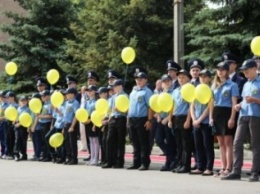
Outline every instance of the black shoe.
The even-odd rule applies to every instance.
[[[62,164],[66,161],[64,159],[60,159],[55,163],[60,164]]]
[[[78,164],[78,160],[72,160],[67,164],[70,165],[74,165]]]
[[[197,169],[197,165],[193,165],[195,166],[191,167],[191,171],[196,170]]]
[[[71,162],[71,160],[67,160],[62,164],[66,165]]]
[[[172,169],[173,174],[174,173],[178,173],[176,172],[182,168],[182,166],[177,166],[176,168]]]
[[[128,166],[127,170],[132,170],[139,169],[141,167],[139,166],[133,165],[129,167]]]
[[[240,180],[241,179],[241,175],[239,174],[231,173],[227,176],[223,177],[221,177],[221,180]]]
[[[26,161],[28,159],[27,156],[24,156],[20,158],[20,161]]]
[[[161,167],[160,171],[163,171],[161,172],[166,171],[171,171],[170,167],[169,167],[165,165]]]
[[[249,180],[247,181],[252,182],[258,182],[259,180],[258,174],[254,173],[249,177]]]
[[[114,166],[112,165],[107,163],[101,167],[104,169],[112,168]]]
[[[144,171],[149,170],[149,167],[147,166],[142,165],[138,170],[140,171]]]
[[[112,167],[115,169],[123,169],[124,167],[124,165],[121,165],[117,164]]]
[[[203,174],[203,171],[202,171],[198,169],[194,170],[192,170],[190,171],[190,175],[199,175]]]
[[[91,159],[91,157],[90,157],[83,159],[83,161],[90,161]]]
[[[45,162],[49,162],[53,160],[50,158],[44,158],[40,161]]]
[[[34,157],[28,160],[32,161],[39,161],[39,158],[38,157]]]
[[[176,171],[178,173],[189,173],[190,171],[191,170],[184,167],[181,168]]]
[[[55,163],[57,162],[57,159],[56,158],[52,158],[52,162]]]

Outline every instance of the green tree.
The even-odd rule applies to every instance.
[[[250,49],[250,42],[254,36],[260,35],[260,26],[257,24],[260,19],[260,1],[254,0],[250,1],[244,0],[212,0],[207,2],[215,3],[216,7],[212,8],[207,7],[195,13],[193,19],[186,22],[185,30],[190,50],[185,57],[186,58],[200,57],[207,62],[207,64],[211,66],[221,59],[219,58],[223,52],[228,50],[230,51],[239,57],[241,62],[245,59],[252,56]]]
[[[134,65],[140,65],[146,67],[150,73],[150,77],[155,78],[162,74],[165,70],[165,61],[172,58],[173,38],[173,9],[172,5],[173,1],[167,0],[162,1],[152,0],[98,0],[88,0],[81,8],[78,12],[78,21],[72,24],[72,29],[77,39],[67,41],[68,47],[67,54],[73,57],[74,63],[74,67],[69,64],[63,66],[69,72],[73,72],[80,76],[82,72],[91,69],[95,70],[103,75],[107,69],[112,68],[124,74],[126,69],[126,65],[122,61],[120,57],[121,50],[126,46],[132,46],[136,51],[137,55],[136,59],[130,68]],[[187,19],[193,16],[194,11],[202,8],[202,1],[189,0],[185,5],[185,13],[187,13]],[[81,80],[84,81],[84,76]]]
[[[10,41],[6,44],[0,44],[0,57],[8,61],[13,61],[18,64],[19,70],[14,80],[24,81],[33,79],[31,77],[40,75],[45,76],[47,71],[52,68],[58,69],[62,72],[57,63],[58,60],[68,61],[70,60],[66,54],[65,56],[66,45],[64,39],[69,39],[73,38],[73,34],[70,29],[70,24],[75,17],[74,4],[69,0],[16,0],[23,9],[25,10],[26,14],[20,15],[10,12],[5,13],[7,17],[13,20],[12,24],[4,25],[0,26],[2,31],[10,35]],[[25,91],[22,87],[19,89]],[[30,81],[27,86],[29,87]]]

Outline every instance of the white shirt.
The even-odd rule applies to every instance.
[[[234,73],[229,74],[229,78],[232,79],[236,73],[237,72],[232,72]]]

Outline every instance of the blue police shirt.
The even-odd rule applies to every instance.
[[[14,102],[15,103],[9,104],[9,102],[7,108],[12,106],[17,109],[18,108],[18,104]]]
[[[95,107],[96,99],[87,99],[89,100],[85,101],[85,103],[84,107],[87,111],[89,115],[89,117],[90,117],[92,113],[95,109]]]
[[[52,109],[50,101],[46,101],[48,102],[44,102],[41,112],[41,115],[52,115],[53,110]],[[39,123],[47,123],[51,122],[52,118],[40,118],[39,121]]]
[[[260,104],[254,103],[248,103],[245,101],[245,97],[248,96],[249,96],[260,99],[260,79],[259,75],[256,79],[252,80],[248,80],[245,84],[242,91],[242,97],[243,99],[241,103],[240,115],[238,116],[251,116],[260,117]]]
[[[9,103],[7,102],[3,102],[0,107],[1,109],[1,115],[0,116],[4,116],[4,112],[5,110],[9,105]]]
[[[148,116],[149,104],[149,100],[150,98],[153,94],[153,92],[146,86],[142,88],[135,86],[130,94],[130,99],[129,97],[130,105],[128,113],[128,117],[146,117]]]
[[[168,113],[164,112],[160,112],[159,116],[160,116],[161,119],[163,119],[167,117],[168,115]],[[167,91],[163,91],[169,93],[171,95],[174,89],[174,88],[173,84]]]
[[[208,106],[208,104],[202,104],[196,100],[194,102],[194,112],[196,120],[200,118],[200,117]],[[201,123],[204,124],[209,124],[209,114],[208,117],[207,115]]]
[[[214,106],[223,107],[232,107],[232,97],[237,97],[239,96],[239,92],[237,84],[231,81],[232,80],[227,80],[223,85],[217,88],[213,89],[214,99]]]
[[[64,116],[64,123],[72,123],[75,116],[75,114],[80,105],[79,106],[79,102],[74,98],[73,100],[69,100],[68,102],[68,99],[65,103]]]
[[[31,112],[28,106],[26,105],[24,106],[22,106],[18,108],[18,117],[23,113],[25,112],[30,114]]]
[[[174,89],[172,93],[172,98],[174,102],[174,108],[173,115],[176,116],[184,115],[188,115],[188,112],[190,104],[183,99],[182,100],[181,93],[181,87],[177,87],[179,88]]]
[[[117,96],[122,95],[124,95],[128,97],[128,96],[123,90],[122,92],[118,94],[114,94],[109,102],[109,106],[111,111],[111,115],[109,116],[126,116],[127,114],[128,113],[124,113],[114,110],[113,110],[115,106],[115,101]]]
[[[55,111],[53,112],[57,113],[54,115],[56,115],[56,119],[54,125],[55,128],[58,129],[62,129],[64,127],[64,123],[63,114],[60,114]],[[62,113],[63,113],[65,108],[65,103],[64,103],[57,109]]]

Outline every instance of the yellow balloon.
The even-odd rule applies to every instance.
[[[254,55],[259,56],[260,56],[260,36],[257,36],[253,38],[250,45],[251,49],[251,51],[252,51]]]
[[[95,104],[95,109],[101,114],[106,114],[108,112],[109,108],[109,104],[107,100],[105,99],[99,99]]]
[[[19,117],[19,120],[20,124],[24,127],[29,127],[32,123],[32,118],[30,114],[26,112],[22,113]]]
[[[129,108],[129,103],[130,105],[129,100],[129,98],[125,95],[120,95],[116,97],[115,102],[115,107],[121,112],[126,112]]]
[[[64,137],[62,133],[56,133],[52,135],[49,140],[49,144],[54,148],[57,148],[61,146],[64,140]]]
[[[94,125],[98,127],[101,127],[102,125],[102,121],[104,118],[106,116],[99,113],[95,110],[95,111],[92,112],[91,116],[91,120]]]
[[[158,98],[157,102],[159,107],[160,107],[161,111],[165,112],[169,112],[172,109],[173,105],[173,100],[170,94],[165,92],[163,93],[161,93],[158,97]]]
[[[42,103],[38,98],[34,98],[30,100],[29,103],[29,107],[32,112],[37,114],[40,113],[40,112],[42,108]]]
[[[61,106],[64,101],[64,97],[62,93],[61,95],[61,92],[56,92],[58,91],[54,92],[51,96],[51,104],[55,107],[57,108]]]
[[[47,74],[47,78],[48,82],[52,85],[56,83],[59,79],[60,76],[58,71],[56,69],[52,69],[50,70],[49,70]]]
[[[121,57],[123,61],[127,64],[129,64],[133,62],[135,58],[136,54],[134,49],[131,47],[126,47],[122,50],[121,55]]]
[[[212,96],[212,92],[209,86],[205,84],[199,84],[195,89],[195,99],[202,104],[207,104],[210,100]]]
[[[157,94],[155,94],[151,96],[149,100],[149,105],[152,110],[157,113],[161,111],[161,108],[159,107],[158,100],[159,95]]]
[[[7,108],[4,113],[6,118],[11,121],[15,121],[17,119],[18,113],[15,107],[10,106],[10,107]]]
[[[18,69],[17,64],[13,62],[8,62],[5,67],[5,70],[8,75],[12,75],[16,74],[16,73]]]
[[[86,122],[88,119],[89,115],[86,109],[82,108],[79,108],[76,112],[76,117],[79,122]]]
[[[194,101],[195,97],[195,89],[194,85],[190,84],[192,83],[188,83],[184,85],[183,85],[181,89],[181,97],[186,101],[190,103]]]

